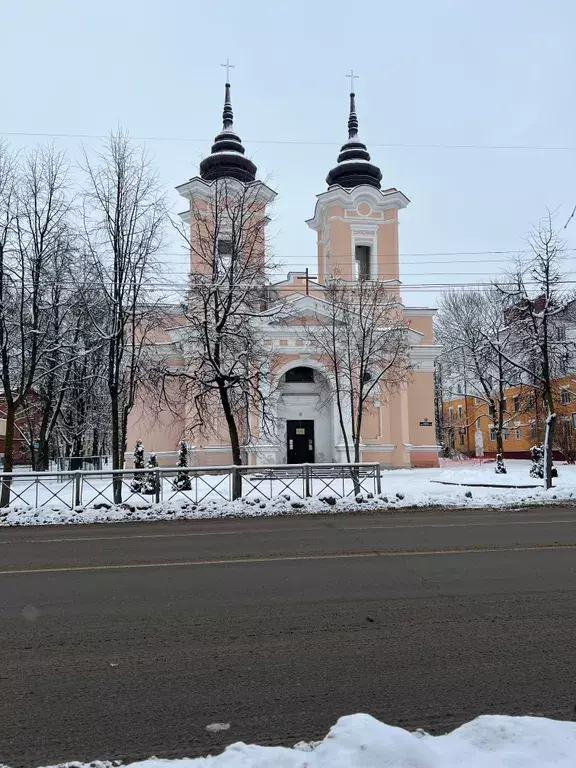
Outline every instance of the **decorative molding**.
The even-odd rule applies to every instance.
[[[416,372],[434,372],[435,367],[434,364],[436,359],[443,352],[443,347],[439,345],[428,345],[418,344],[411,347],[410,352],[410,362],[416,366]]]
[[[404,448],[410,452],[421,453],[428,453],[432,452],[435,453],[439,452],[442,448],[442,446],[434,444],[435,445],[422,445],[404,444]]]
[[[223,443],[220,445],[210,445],[192,449],[192,453],[215,453],[222,452],[231,451],[230,443]]]
[[[358,202],[365,201],[369,203],[374,211],[382,211],[390,209],[403,209],[411,202],[403,193],[395,189],[382,191],[368,185],[361,185],[350,190],[336,186],[318,195],[315,208],[314,216],[306,222],[310,228],[317,230],[322,226],[322,215],[328,206],[341,204],[345,210],[356,206]]]
[[[206,181],[199,176],[196,176],[175,188],[180,195],[187,199],[191,199],[195,198],[210,201],[213,195],[214,184],[218,180],[212,181]],[[226,181],[230,188],[254,188],[258,191],[255,199],[266,204],[270,203],[278,194],[264,183],[257,180],[248,184],[245,184],[235,179],[227,179]]]
[[[385,453],[392,453],[396,450],[398,446],[394,444],[369,443],[362,446],[363,450],[366,451],[372,450],[379,451]]]
[[[339,221],[348,224],[354,222],[359,224],[363,224],[367,221],[374,221],[374,219],[367,219],[355,217],[356,218],[349,217],[345,217],[334,215],[329,217],[329,221]],[[378,227],[390,223],[394,223],[398,224],[398,219],[394,218],[388,219],[382,218],[374,224]]]
[[[320,397],[320,393],[308,394],[300,393],[282,392],[280,399],[282,400],[284,406],[293,407],[296,405],[306,407],[311,407],[315,408],[318,404]]]
[[[437,313],[439,309],[427,307],[411,307],[403,306],[403,312],[404,316],[411,317],[434,317]]]

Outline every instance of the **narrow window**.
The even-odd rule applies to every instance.
[[[370,279],[370,246],[362,245],[357,245],[355,248],[355,271],[356,279]]]

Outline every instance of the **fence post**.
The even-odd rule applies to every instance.
[[[76,507],[81,506],[82,501],[81,484],[82,478],[82,474],[81,470],[77,470],[75,474],[74,483],[75,492],[74,494],[75,498],[75,502],[74,506]]]
[[[305,488],[305,497],[311,497],[310,480],[310,468],[308,464],[304,464],[304,468]]]
[[[160,470],[157,468],[155,471],[155,502],[159,504],[161,497],[161,486],[162,478],[161,480]]]
[[[377,494],[380,495],[382,491],[381,490],[381,467],[380,463],[378,463],[376,469],[376,482]]]

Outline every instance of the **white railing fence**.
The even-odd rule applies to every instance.
[[[153,503],[180,501],[200,504],[205,501],[230,501],[233,497],[233,488],[240,485],[233,480],[239,475],[241,479],[241,498],[253,501],[260,499],[267,500],[284,495],[294,499],[304,499],[314,496],[342,498],[381,493],[381,472],[379,464],[362,462],[353,464],[311,464],[289,465],[194,467],[161,467],[144,469],[53,471],[48,472],[0,473],[0,488],[7,485],[10,490],[9,507],[38,508],[42,507],[71,509],[108,507],[118,502],[132,506],[147,506]]]

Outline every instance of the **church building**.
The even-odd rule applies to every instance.
[[[406,381],[390,395],[375,395],[362,423],[360,453],[362,461],[379,462],[383,468],[437,467],[438,451],[434,421],[434,362],[441,350],[433,341],[433,308],[403,306],[400,295],[398,222],[400,213],[411,201],[397,188],[382,185],[382,173],[359,138],[355,94],[351,92],[347,142],[343,144],[334,167],[327,174],[325,187],[310,204],[312,216],[306,223],[317,235],[317,264],[313,279],[305,272],[290,272],[284,280],[267,283],[267,295],[274,297],[275,306],[289,307],[290,322],[279,322],[269,306],[263,305],[261,315],[249,319],[257,324],[269,355],[267,366],[275,426],[273,432],[260,430],[257,413],[245,415],[252,427],[242,446],[244,462],[255,465],[313,462],[332,463],[346,461],[342,424],[336,409],[334,374],[319,350],[302,338],[302,323],[312,316],[321,324],[326,308],[327,283],[335,275],[348,282],[367,280],[385,282],[407,326],[411,369]],[[211,466],[232,464],[230,442],[220,414],[213,412],[206,417],[213,420],[214,429],[196,433],[184,406],[180,413],[168,408],[154,414],[141,402],[136,403],[129,420],[128,449],[141,438],[147,451],[156,452],[161,464],[174,465],[179,440],[188,441],[190,465]],[[219,180],[227,179],[250,190],[262,217],[277,193],[258,179],[257,168],[249,158],[234,128],[229,83],[226,87],[222,131],[216,136],[211,153],[200,163],[199,174],[176,188],[188,205],[181,217],[192,230],[193,213],[207,204]],[[180,316],[156,338],[174,371],[185,365],[182,342],[186,327],[186,317]],[[191,245],[191,275],[203,270]]]

